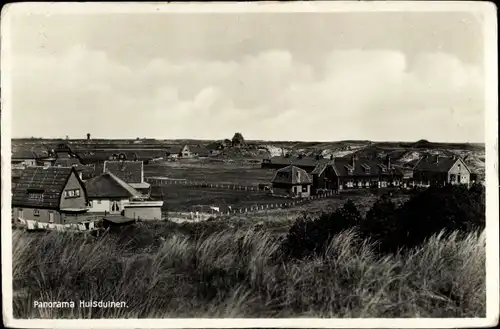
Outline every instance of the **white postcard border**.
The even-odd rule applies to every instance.
[[[493,326],[498,323],[499,311],[499,276],[498,169],[498,75],[496,7],[493,3],[474,1],[371,1],[367,2],[345,1],[315,1],[313,2],[289,2],[201,3],[92,3],[23,3],[9,4],[3,7],[1,19],[1,54],[2,106],[1,135],[2,241],[2,281],[3,315],[4,325],[8,327],[33,328],[184,328],[228,328],[232,327],[251,328],[271,327],[276,328],[408,328],[463,328]],[[122,319],[66,320],[21,320],[13,318],[12,291],[12,231],[10,227],[11,205],[11,132],[10,83],[9,78],[10,52],[10,16],[23,13],[91,14],[100,13],[198,13],[303,12],[357,12],[397,11],[460,11],[475,12],[484,20],[485,52],[485,91],[486,157],[485,164],[487,197],[486,202],[487,249],[486,253],[487,309],[486,318],[396,319],[327,319],[307,318],[285,319]]]

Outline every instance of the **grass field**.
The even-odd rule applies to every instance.
[[[154,190],[153,197],[164,201],[163,210],[175,212],[178,211],[192,211],[193,206],[203,205],[221,207],[221,211],[227,211],[227,206],[231,206],[234,209],[246,208],[269,204],[279,204],[292,201],[290,199],[286,199],[270,195],[263,191],[251,191],[197,187],[175,184],[177,185],[164,185]],[[341,205],[348,199],[353,200],[362,212],[367,211],[383,191],[356,191],[351,193],[346,192],[323,199],[316,200],[295,206],[287,212],[295,214],[304,211],[311,213],[319,212],[323,210],[330,211]],[[393,198],[394,202],[399,203],[409,198],[408,194],[395,194]],[[163,196],[160,195],[160,188],[163,192]],[[267,213],[274,213],[270,209]]]
[[[162,176],[170,178],[191,180],[196,181],[201,181],[210,183],[229,184],[239,184],[245,186],[254,186],[260,183],[268,183],[273,179],[274,171],[260,168],[260,165],[243,165],[239,163],[233,163],[211,162],[202,160],[200,161],[186,161],[161,164],[154,164],[146,165],[144,169],[144,177]]]
[[[145,223],[100,237],[55,233],[30,234],[15,230],[13,237],[13,266],[14,314],[16,318],[48,318],[246,317],[480,317],[485,315],[485,235],[478,236],[473,234],[461,239],[454,235],[450,238],[434,237],[418,250],[390,256],[377,256],[366,242],[359,239],[354,232],[344,232],[335,238],[325,253],[309,260],[297,261],[280,261],[279,248],[282,237],[263,227],[259,228],[244,221],[216,222],[194,224],[175,224],[167,222]],[[112,300],[126,302],[127,308],[34,308],[33,301]],[[204,232],[201,236],[193,233]]]
[[[270,196],[263,192],[257,192],[209,188],[205,188],[177,185],[168,185],[160,187],[164,193],[163,197],[164,205],[162,209],[172,211],[191,211],[193,206],[199,205],[222,206],[230,206],[236,209],[271,203],[281,203],[286,201],[282,198]],[[152,196],[159,199],[158,193]]]

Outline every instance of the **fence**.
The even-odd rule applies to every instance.
[[[264,211],[284,209],[288,209],[305,204],[311,201],[332,197],[338,195],[338,192],[331,191],[320,195],[316,195],[308,197],[280,203],[276,203],[256,204],[246,207],[231,209],[224,211],[210,213],[192,212],[170,212],[162,214],[162,218],[171,220],[175,222],[180,222],[189,221],[196,222],[208,220],[210,218],[221,218],[239,214],[255,213],[260,211]]]
[[[169,185],[178,185],[196,187],[206,188],[227,189],[232,190],[253,191],[259,191],[258,186],[248,186],[236,184],[206,183],[208,182],[195,181],[170,179],[150,178],[145,178],[146,182],[150,183],[154,187]]]

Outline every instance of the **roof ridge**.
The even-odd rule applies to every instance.
[[[123,188],[128,192],[134,196],[141,196],[142,194],[127,183],[115,175],[111,172],[107,172],[103,174],[107,174],[114,180]]]

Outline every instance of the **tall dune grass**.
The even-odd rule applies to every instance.
[[[33,234],[17,231],[13,234],[13,263],[14,309],[16,318],[191,317],[411,317],[473,317],[485,315],[485,234],[469,234],[465,239],[453,234],[446,238],[440,235],[431,238],[421,248],[397,255],[382,257],[374,253],[370,244],[360,239],[355,231],[347,231],[334,238],[325,253],[309,260],[283,261],[279,253],[282,238],[265,230],[250,228],[222,229],[204,234],[196,235],[173,229],[172,225],[164,224],[171,229],[170,233],[149,235],[141,240],[140,235],[148,230],[148,225],[117,234],[109,234],[99,238],[57,233]],[[127,308],[78,308],[78,300],[110,300],[127,302]],[[71,301],[77,304],[73,309],[42,309],[34,307],[34,301]]]

